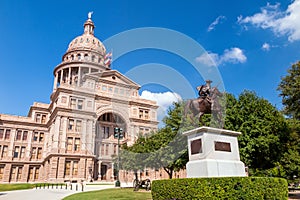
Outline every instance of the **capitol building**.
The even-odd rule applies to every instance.
[[[90,16],[84,24],[84,33],[71,41],[66,52],[62,57],[61,63],[54,67],[53,75],[53,88],[49,104],[34,102],[30,108],[27,116],[17,116],[0,114],[0,182],[64,182],[69,181],[73,182],[94,180],[101,181],[116,181],[116,167],[113,157],[118,154],[118,139],[114,139],[114,128],[123,128],[124,137],[119,142],[123,144],[132,145],[139,135],[158,130],[157,112],[158,106],[156,102],[144,99],[139,96],[139,85],[116,70],[111,69],[105,58],[108,53],[101,41],[94,36],[94,24]],[[120,172],[120,181],[127,179],[133,172]]]

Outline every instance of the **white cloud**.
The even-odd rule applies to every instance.
[[[149,91],[145,90],[141,92],[141,98],[156,101],[158,105],[159,106],[157,116],[158,114],[158,120],[161,121],[166,114],[166,113],[168,109],[173,103],[173,102],[177,102],[182,100],[181,96],[179,94],[172,92],[157,93],[153,93]]]
[[[200,63],[202,63],[207,66],[215,66],[217,63],[219,59],[219,55],[214,53],[203,53],[203,54],[196,58],[196,61]]]
[[[220,24],[218,23],[223,23],[221,22],[227,18],[224,16],[218,16],[215,20],[215,21],[210,24],[207,30],[209,32],[215,29],[216,25]]]
[[[252,16],[248,16],[244,18],[242,16],[238,17],[238,23],[243,25],[250,24],[263,29],[270,29],[277,35],[281,36],[285,35],[288,36],[288,40],[291,42],[298,40],[300,40],[300,0],[295,0],[288,6],[287,10],[283,11],[279,11],[280,4],[278,3],[274,5],[268,4],[264,7],[261,8],[261,12],[257,13]]]
[[[242,63],[246,62],[247,58],[244,53],[241,49],[237,47],[234,47],[229,49],[224,50],[223,54],[221,55],[219,55],[215,53],[209,53],[203,54],[196,58],[196,61],[204,64],[208,66],[223,65],[221,64],[230,63],[236,64],[237,63]]]
[[[235,47],[233,47],[233,48],[225,50],[223,55],[220,58],[219,63],[228,63],[226,62],[233,63],[242,63],[246,62],[247,58],[244,54],[242,49]]]
[[[269,45],[271,44],[265,43],[262,45],[262,50],[267,51],[269,51],[271,46]]]

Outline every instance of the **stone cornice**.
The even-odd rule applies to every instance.
[[[147,120],[136,118],[130,118],[130,121],[135,122],[137,122],[147,124],[151,124],[156,125],[160,123],[157,121]]]

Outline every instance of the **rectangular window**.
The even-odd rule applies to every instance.
[[[39,133],[38,132],[34,132],[33,139],[33,141],[36,141],[34,142],[38,141],[38,137]]]
[[[24,131],[23,134],[22,140],[25,141],[27,140],[28,132],[29,131]]]
[[[26,147],[21,147],[21,151],[20,158],[24,158],[25,156],[25,151]]]
[[[4,179],[3,178],[4,170],[4,165],[0,165],[0,180]]]
[[[5,134],[5,138],[3,139],[8,140],[10,139],[10,129],[6,129]]]
[[[40,123],[41,121],[41,114],[36,114],[35,122]]]
[[[69,119],[68,131],[69,130],[74,130],[74,120],[73,119]]]
[[[81,120],[77,120],[76,123],[76,131],[79,132],[81,131],[81,127],[82,121]]]
[[[139,118],[142,119],[148,120],[149,118],[149,111],[147,110],[139,109]]]
[[[78,104],[77,109],[78,109],[82,110],[83,108],[83,100],[78,100]]]
[[[29,172],[29,180],[32,181],[33,181],[33,174],[34,168],[32,167],[30,167]]]
[[[19,156],[20,147],[19,146],[15,146],[14,153],[13,157],[16,158],[20,157]]]
[[[37,180],[38,180],[39,176],[39,168],[36,168],[35,173],[34,179]]]
[[[7,157],[8,147],[9,146],[4,145],[2,151],[2,158],[3,158]]]
[[[71,161],[66,161],[65,166],[65,176],[69,176],[70,174],[71,165]]]
[[[145,119],[149,119],[149,111],[144,111],[145,117]]]
[[[10,179],[14,181],[16,178],[17,169],[14,165],[14,167],[12,167],[11,175]]]
[[[42,157],[42,148],[38,148],[37,151],[37,159],[41,159]]]
[[[17,176],[17,181],[21,180],[22,174],[22,167],[18,167]]]
[[[80,138],[75,138],[74,151],[80,151]]]
[[[46,115],[42,115],[41,123],[44,124],[46,123]]]
[[[76,108],[76,99],[75,98],[71,98],[70,106],[73,110],[74,109]]]
[[[78,174],[78,161],[74,161],[73,164],[73,173],[71,173],[75,176],[79,175]]]
[[[39,142],[43,142],[44,140],[44,133],[41,132],[39,138]]]
[[[31,159],[36,159],[37,148],[35,147],[32,148]]]
[[[143,110],[139,110],[139,118],[142,119],[143,117]]]
[[[72,137],[68,137],[67,140],[67,151],[72,151],[73,139]]]
[[[4,129],[0,129],[0,140],[2,140],[4,135]]]
[[[20,130],[18,130],[16,136],[16,140],[21,140],[22,135],[22,131]]]

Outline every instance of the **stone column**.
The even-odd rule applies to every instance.
[[[60,72],[61,76],[60,77],[60,84],[64,83],[63,82],[63,68]]]
[[[65,164],[65,157],[60,157],[59,161],[58,162],[58,171],[57,178],[58,180],[56,181],[63,181],[64,176]]]
[[[6,164],[4,168],[4,172],[2,181],[5,182],[9,182],[10,180],[9,181],[10,177],[11,169],[12,165],[10,164]]]
[[[32,140],[33,132],[35,131],[28,131],[27,142],[26,152],[25,157],[26,160],[30,160],[31,156],[31,152]]]
[[[60,151],[61,153],[65,153],[66,151],[66,145],[67,129],[67,125],[68,121],[67,117],[63,117],[62,120],[63,124],[62,127],[63,125],[62,130],[62,134],[60,140]]]
[[[72,79],[71,76],[71,68],[68,68],[68,84],[71,84]]]
[[[55,123],[54,131],[53,144],[53,152],[56,153],[58,152],[58,146],[59,138],[59,134],[60,124],[61,118],[60,116],[56,116]]]
[[[55,91],[57,88],[58,77],[58,73],[56,73],[55,76],[53,87],[53,91]]]
[[[25,164],[22,169],[21,183],[22,182],[27,182],[27,180],[29,172],[29,164]]]
[[[93,124],[92,120],[87,120],[86,129],[86,133],[87,137],[86,138],[87,142],[86,140],[87,147],[86,147],[89,153],[92,154],[93,154],[94,150],[93,149],[93,143],[92,145],[93,140],[92,138],[93,134],[92,129],[93,131]]]
[[[112,162],[111,165],[111,171],[112,169],[111,174],[111,180],[114,180],[114,162]]]
[[[78,79],[77,86],[80,86],[81,80],[81,67],[79,67],[78,74]]]
[[[102,161],[99,160],[98,163],[98,179],[102,180],[101,179],[101,167]]]
[[[8,158],[11,159],[13,158],[14,148],[14,143],[15,139],[16,129],[11,129],[10,134],[10,142],[8,148]]]
[[[56,180],[57,174],[58,168],[57,170],[58,164],[58,157],[52,157],[50,160],[50,168],[49,181],[51,182],[55,182]]]
[[[84,153],[86,154],[88,153],[87,148],[87,136],[88,138],[87,133],[87,121],[85,118],[83,121],[82,119],[82,124],[81,137],[82,151],[86,152]]]

